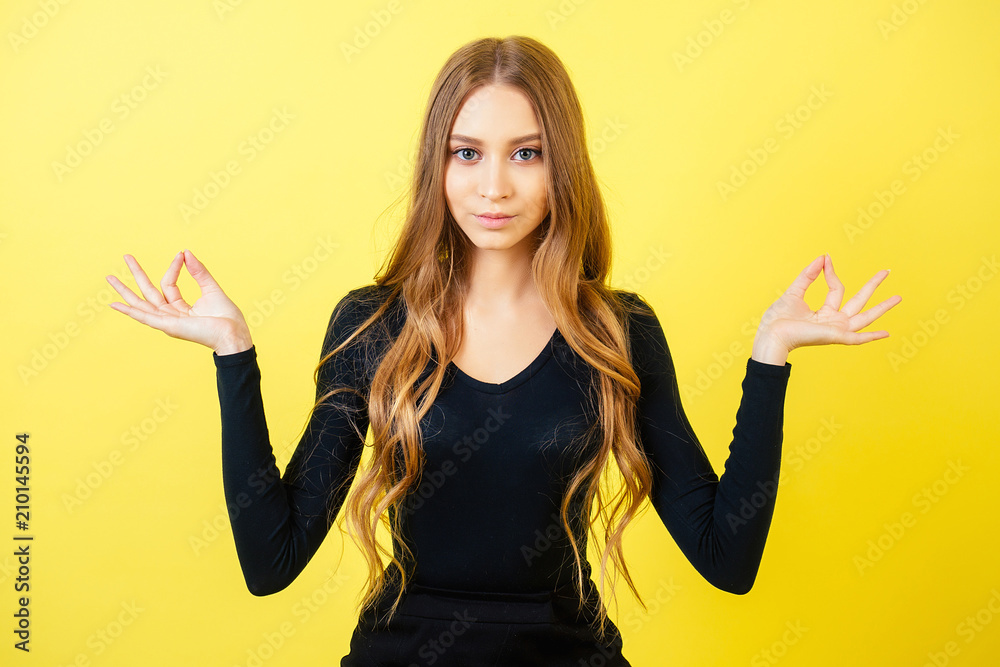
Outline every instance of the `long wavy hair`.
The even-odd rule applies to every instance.
[[[621,570],[633,593],[645,608],[624,561],[622,539],[626,526],[638,513],[652,486],[651,466],[638,445],[635,407],[641,385],[633,368],[625,312],[632,307],[607,284],[611,261],[611,237],[603,198],[588,154],[582,109],[567,71],[555,53],[536,40],[521,35],[470,41],[452,54],[434,81],[424,116],[408,199],[407,216],[391,253],[375,278],[376,285],[387,288],[390,297],[351,335],[321,360],[315,372],[381,318],[396,297],[405,300],[405,325],[386,350],[372,377],[366,400],[373,439],[371,466],[360,470],[344,514],[369,566],[363,608],[373,604],[395,575],[402,584],[388,615],[395,613],[410,573],[404,563],[377,541],[376,530],[381,521],[410,563],[413,556],[400,531],[403,502],[418,482],[424,458],[419,423],[431,407],[462,340],[464,303],[468,288],[471,243],[452,216],[445,198],[445,170],[451,129],[467,95],[485,84],[514,85],[531,100],[540,125],[549,213],[537,229],[531,267],[534,282],[565,341],[592,370],[591,399],[597,416],[584,436],[596,444],[591,455],[576,472],[561,503],[560,516],[575,555],[574,584],[585,602],[582,540],[571,527],[571,508],[587,508],[583,524],[597,540],[597,518],[601,520],[605,537],[599,572],[602,592],[609,558]],[[604,605],[597,605],[598,635],[604,639],[607,617]],[[617,489],[612,486],[611,459],[618,466]],[[383,566],[382,554],[389,558],[393,572]],[[337,391],[317,399],[314,409]],[[425,371],[434,356],[436,364],[428,375]]]

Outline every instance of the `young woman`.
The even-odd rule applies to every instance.
[[[781,451],[784,395],[791,366],[785,358],[795,347],[834,343],[855,345],[886,337],[886,331],[859,332],[902,300],[897,295],[861,312],[888,271],[880,271],[841,307],[844,289],[827,254],[813,260],[763,315],[749,356],[726,471],[717,478],[685,415],[669,348],[654,310],[638,294],[608,287],[612,236],[586,146],[582,112],[569,76],[556,55],[536,40],[518,36],[469,42],[451,56],[434,83],[423,122],[408,215],[395,248],[374,283],[349,291],[334,308],[315,372],[316,404],[283,477],[277,469],[265,421],[256,351],[243,315],[190,250],[177,253],[161,281],[162,296],[133,257],[125,255],[145,301],[112,276],[107,278],[127,303],[110,306],[151,328],[213,348],[222,414],[224,494],[239,513],[231,517],[237,552],[250,592],[268,595],[288,587],[314,554],[342,510],[370,566],[366,593],[345,665],[627,665],[618,628],[609,620],[587,558],[588,533],[598,539],[598,516],[603,530],[601,591],[610,557],[637,596],[620,548],[624,530],[648,499],[686,557],[711,584],[736,594],[748,593],[756,577],[774,508]],[[824,305],[814,313],[802,297],[822,271],[830,289]],[[175,283],[185,264],[203,293],[192,306],[183,300]],[[358,473],[369,426],[372,433],[371,463]],[[375,539],[380,522],[391,531],[392,553]]]

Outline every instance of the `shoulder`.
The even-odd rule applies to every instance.
[[[363,329],[345,348],[349,356],[363,355],[374,346],[382,343],[398,334],[404,319],[397,306],[402,304],[403,298],[394,298],[394,291],[389,287],[372,283],[351,289],[345,294],[339,297],[332,310],[327,327],[323,348],[324,354],[338,347],[353,335],[378,312],[380,307],[388,301],[392,301],[379,318]]]
[[[631,307],[642,307],[649,308],[649,306],[645,299],[637,292],[621,289],[613,289],[612,293],[618,301],[626,304]]]
[[[351,289],[343,296],[339,300],[334,309],[335,313],[339,311],[361,312],[366,311],[374,312],[383,303],[391,297],[393,290],[387,286],[372,283]]]
[[[392,288],[372,283],[354,288],[338,298],[332,310],[323,343],[321,357],[326,360],[322,365],[321,377],[325,383],[337,378],[339,383],[356,384],[366,378],[374,368],[373,363],[380,358],[388,343],[399,331],[401,319],[395,302],[402,302],[401,298],[394,300]],[[381,316],[359,332],[357,331],[378,311],[381,305],[393,300]],[[338,349],[338,353],[328,358],[331,352]],[[351,339],[342,349],[341,344]]]
[[[615,297],[620,306],[620,312],[630,344],[633,366],[641,377],[665,371],[670,373],[672,368],[671,356],[662,325],[654,309],[645,298],[636,292],[625,290],[614,290]]]
[[[616,308],[631,333],[637,333],[636,329],[642,330],[651,329],[660,329],[658,318],[653,308],[646,299],[637,292],[619,289],[612,290],[616,303]]]
[[[388,301],[393,301],[387,308],[381,320],[387,322],[393,318],[387,315],[397,315],[403,299],[396,296],[394,289],[388,286],[371,283],[350,290],[338,300],[332,311],[330,321],[330,329],[344,332],[348,335],[369,319],[373,315]]]

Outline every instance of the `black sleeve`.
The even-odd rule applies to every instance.
[[[732,440],[721,480],[715,473],[683,410],[672,358],[660,322],[649,305],[633,298],[645,312],[631,317],[633,364],[642,385],[638,411],[641,444],[651,464],[654,480],[650,499],[660,518],[690,563],[715,587],[736,594],[745,594],[752,588],[760,564],[775,505],[781,454],[784,399],[791,366],[760,363],[748,357]]]
[[[213,350],[221,412],[223,483],[238,557],[249,591],[258,597],[283,590],[297,577],[321,545],[343,503],[359,463],[368,427],[367,400],[345,391],[330,398],[314,411],[284,473],[280,476],[269,439],[261,393],[256,347],[241,352],[219,356]],[[357,345],[352,344],[321,367],[316,384],[316,399],[333,386],[347,385],[367,396]],[[356,289],[343,298],[334,309],[323,343],[321,358],[347,337],[361,321],[354,299]]]

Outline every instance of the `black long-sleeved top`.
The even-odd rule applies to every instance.
[[[559,518],[560,501],[583,453],[594,451],[569,442],[594,418],[588,392],[592,372],[556,330],[544,349],[524,370],[501,384],[486,383],[469,376],[452,363],[431,411],[421,422],[425,465],[419,486],[403,506],[405,539],[417,558],[413,583],[450,589],[514,592],[546,590],[572,582],[573,552]],[[750,590],[755,580],[773,513],[781,453],[784,398],[791,365],[764,364],[748,358],[730,451],[721,479],[716,475],[683,410],[670,352],[657,316],[634,292],[620,293],[645,311],[629,315],[633,365],[642,385],[638,409],[640,442],[655,475],[650,502],[688,560],[713,586],[740,595]],[[238,557],[250,592],[263,596],[286,588],[310,560],[331,528],[329,508],[339,513],[359,463],[369,422],[365,399],[345,392],[334,397],[350,410],[337,410],[329,403],[315,410],[282,478],[270,445],[260,389],[260,372],[255,348],[220,356],[214,353],[221,410],[223,481],[228,503],[241,509],[231,518]],[[333,386],[354,386],[365,396],[379,355],[366,354],[357,340],[320,369],[316,390],[317,399]],[[322,356],[346,338],[371,313],[387,289],[370,285],[350,291],[335,308],[322,347]],[[406,307],[398,298],[385,316],[384,346],[401,329]]]

